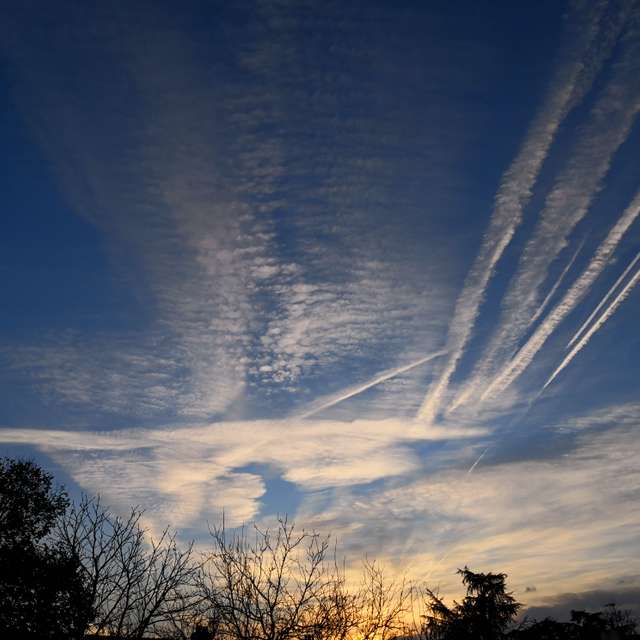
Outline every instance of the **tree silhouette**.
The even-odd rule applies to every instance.
[[[466,567],[458,571],[466,588],[466,595],[461,603],[454,602],[453,608],[447,607],[440,597],[428,588],[426,592],[427,599],[426,603],[427,611],[423,628],[423,636],[429,640],[495,640],[504,636],[504,632],[513,621],[521,606],[506,589],[506,573],[474,573]]]
[[[91,613],[90,598],[80,570],[79,559],[71,550],[49,537],[57,518],[63,514],[69,503],[66,491],[52,488],[52,477],[32,462],[1,459],[0,467],[0,637],[34,639],[82,638]]]
[[[592,612],[577,610],[571,610],[571,622],[559,622],[550,618],[546,618],[540,621],[526,619],[508,634],[509,638],[515,640],[599,640],[606,638],[613,640],[623,640],[637,637],[635,633],[637,623],[630,611],[618,609],[614,604],[607,604],[602,611]]]
[[[57,519],[65,510],[70,503],[65,491],[61,489],[54,490],[52,486],[52,476],[30,461],[4,458],[0,460],[0,546],[26,547],[35,545],[50,532]]]
[[[528,619],[523,620],[520,625],[509,633],[507,637],[514,640],[580,640],[580,630],[575,624],[568,622],[559,622],[551,618],[546,618],[540,621]]]
[[[630,610],[618,609],[614,603],[607,603],[602,612],[602,616],[605,621],[605,628],[608,630],[616,631],[619,637],[624,638],[632,637],[638,625],[637,620]]]
[[[253,537],[244,529],[229,535],[223,527],[212,529],[213,550],[206,557],[200,579],[200,592],[210,607],[210,614],[217,614],[216,637],[226,640],[388,640],[406,633],[403,617],[409,610],[411,591],[403,580],[388,580],[379,565],[365,561],[362,582],[359,588],[348,589],[344,574],[331,554],[329,539],[316,533],[297,529],[283,517],[272,530],[254,527]]]
[[[191,544],[182,549],[167,528],[153,539],[142,524],[143,512],[134,506],[124,518],[116,515],[97,498],[86,497],[72,505],[65,490],[53,487],[52,476],[30,461],[0,459],[0,639],[79,640],[88,636],[138,640],[149,637],[189,640],[392,640],[399,637],[429,640],[618,640],[635,638],[636,621],[630,612],[607,605],[599,612],[571,611],[571,622],[527,620],[513,624],[521,605],[507,589],[505,573],[476,573],[466,567],[457,571],[467,592],[463,600],[448,607],[431,589],[425,589],[426,614],[421,625],[407,622],[413,609],[415,589],[401,578],[389,580],[378,563],[364,561],[361,585],[347,584],[345,565],[339,566],[329,537],[298,529],[284,517],[271,529],[254,528],[251,536],[244,527],[229,534],[223,526],[212,530],[212,549],[196,564]]]
[[[58,534],[65,547],[71,549],[79,561],[80,571],[87,585],[93,614],[90,621],[91,632],[97,635],[107,634],[124,639],[141,639],[147,633],[163,627],[174,628],[181,617],[194,609],[198,599],[193,588],[197,567],[192,561],[192,543],[183,549],[178,546],[175,535],[165,528],[156,539],[151,538],[140,522],[144,512],[133,506],[126,518],[118,517],[102,504],[99,498],[84,498],[77,504],[72,505],[61,519]]]

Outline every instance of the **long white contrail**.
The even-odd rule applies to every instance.
[[[589,264],[580,276],[565,294],[563,298],[538,327],[517,354],[491,383],[482,396],[484,400],[492,394],[499,393],[512,383],[528,365],[558,325],[575,307],[582,300],[609,262],[624,235],[640,215],[640,190],[617,222],[600,245]]]
[[[581,13],[579,8],[571,18],[571,25],[576,28],[571,42],[562,55],[562,62],[557,68],[541,110],[537,114],[516,157],[502,177],[486,235],[456,302],[447,340],[450,357],[438,380],[428,391],[418,412],[418,417],[430,421],[435,418],[452,376],[465,350],[476,322],[486,289],[497,264],[521,222],[524,208],[528,203],[540,171],[561,124],[571,110],[580,102],[590,87],[603,61],[609,54],[608,44],[611,39],[607,34],[603,37],[601,21],[606,5],[603,1],[591,4],[587,11]]]
[[[587,344],[591,338],[604,324],[613,314],[620,305],[628,296],[633,288],[640,280],[640,269],[638,269],[633,276],[598,319],[577,343],[556,369],[543,386],[542,390],[544,390]]]
[[[479,386],[493,376],[508,379],[514,363],[522,362],[521,354],[514,355],[530,327],[530,319],[538,303],[538,293],[547,276],[549,268],[557,256],[566,247],[570,235],[578,224],[587,214],[610,168],[615,154],[628,137],[640,109],[640,84],[636,81],[640,67],[640,27],[634,22],[621,38],[621,52],[612,67],[611,76],[589,114],[582,133],[568,162],[548,196],[532,237],[527,243],[520,259],[518,269],[504,297],[498,328],[474,371],[473,378]],[[493,388],[503,388],[497,383]]]
[[[364,383],[350,387],[328,397],[317,401],[307,410],[294,416],[302,419],[307,418],[315,414],[361,393],[381,383],[411,370],[419,366],[446,354],[447,350],[442,350],[431,354],[409,364],[396,368],[382,372],[375,377]]]
[[[586,329],[596,315],[617,289],[640,258],[640,251],[635,257],[619,277],[603,298],[567,344],[565,348],[569,348],[582,334]]]

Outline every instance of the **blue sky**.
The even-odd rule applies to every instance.
[[[538,608],[614,595],[621,605],[634,605],[640,589],[639,347],[640,211],[640,5],[633,1],[405,3],[275,1],[115,3],[4,3],[0,42],[3,231],[1,238],[0,452],[9,455],[33,455],[75,491],[99,492],[116,508],[141,503],[151,528],[170,522],[186,536],[199,536],[224,508],[228,522],[268,521],[284,510],[305,526],[333,532],[351,559],[365,552],[455,595],[457,566],[506,571],[518,598]]]

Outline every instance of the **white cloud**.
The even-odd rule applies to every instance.
[[[575,427],[581,430],[574,450],[555,458],[492,464],[489,456],[469,475],[463,465],[423,472],[417,477],[390,481],[377,491],[364,494],[344,486],[330,505],[310,499],[304,505],[298,517],[322,529],[333,529],[351,554],[366,550],[372,557],[379,557],[418,580],[426,578],[431,586],[439,584],[447,597],[459,596],[460,586],[454,570],[465,565],[480,571],[505,571],[518,597],[532,606],[559,592],[605,588],[622,576],[638,573],[637,532],[640,527],[640,451],[637,438],[640,416],[637,404],[609,408],[575,420]],[[527,585],[536,584],[536,593],[524,593]]]
[[[366,483],[411,472],[418,467],[418,460],[410,445],[419,442],[476,438],[487,434],[486,430],[478,428],[429,428],[420,422],[395,419],[380,421],[276,421],[228,422],[169,430],[136,429],[127,431],[83,432],[17,429],[0,430],[0,441],[35,445],[51,455],[66,468],[79,484],[91,491],[103,493],[108,500],[121,505],[140,503],[154,505],[149,514],[158,525],[168,520],[177,526],[200,524],[225,509],[231,522],[239,522],[256,514],[264,486],[256,475],[236,471],[251,464],[268,464],[280,470],[283,477],[306,491]]]

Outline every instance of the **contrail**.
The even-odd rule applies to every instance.
[[[481,385],[492,376],[505,377],[500,369],[510,370],[512,361],[520,362],[520,355],[514,355],[526,334],[538,301],[538,293],[547,276],[549,266],[568,243],[568,239],[578,223],[586,216],[609,170],[615,154],[628,137],[640,108],[640,86],[637,81],[640,56],[640,37],[638,25],[634,23],[621,37],[622,52],[612,67],[612,74],[601,95],[590,111],[582,134],[578,139],[571,157],[548,196],[532,237],[527,243],[519,262],[518,270],[504,297],[499,327],[473,373],[473,379]]]
[[[317,413],[363,392],[383,382],[413,369],[423,364],[446,354],[447,350],[442,350],[431,354],[409,364],[393,369],[385,371],[365,383],[351,387],[316,403],[309,409],[302,413],[293,416],[302,419],[307,418]]]
[[[478,457],[468,470],[466,475],[470,475],[483,458],[489,449],[488,445]]]
[[[449,557],[454,550],[454,548],[452,548],[447,551],[437,560],[435,564],[428,572],[425,579],[428,579],[435,570],[440,567],[445,560]],[[477,458],[472,464],[466,472],[466,476],[471,475],[477,466],[481,461],[489,450],[490,449],[490,445],[483,450]],[[457,502],[457,508],[460,505],[461,499],[459,498]]]
[[[451,354],[448,362],[437,383],[430,388],[418,412],[418,418],[431,420],[435,418],[452,376],[471,336],[487,286],[501,257],[521,222],[524,209],[531,197],[533,188],[560,125],[569,113],[582,99],[591,86],[594,78],[610,51],[608,33],[603,35],[601,21],[607,3],[599,2],[592,5],[586,13],[572,16],[571,26],[576,26],[576,31],[568,49],[563,55],[563,62],[556,71],[543,106],[534,119],[518,154],[502,177],[486,236],[476,257],[456,303],[447,341],[447,347]]]
[[[565,267],[542,303],[529,322],[529,326],[534,325],[537,320],[543,313],[567,274],[573,265],[577,257],[581,251],[584,245],[584,238],[568,263]]]
[[[596,333],[613,314],[623,301],[626,299],[633,288],[640,280],[640,268],[620,292],[609,306],[598,319],[573,348],[545,383],[542,389],[543,391],[587,344],[592,336]]]
[[[558,325],[575,307],[582,300],[609,262],[623,236],[636,220],[640,214],[640,190],[600,245],[589,264],[580,276],[565,294],[563,298],[538,327],[522,348],[517,353],[500,374],[494,379],[480,398],[484,399],[494,392],[500,392],[510,385],[522,372],[545,343],[548,338]]]
[[[577,258],[584,245],[584,239],[571,258],[536,312],[529,322],[531,327],[542,314],[558,289]],[[469,398],[474,392],[474,386],[468,383],[465,388],[460,391],[447,408],[445,414],[447,416],[454,412],[460,406],[466,403]]]
[[[640,258],[640,252],[638,252],[633,260],[626,268],[616,281],[593,311],[567,344],[565,348],[569,348],[581,335],[603,306],[625,278]]]

